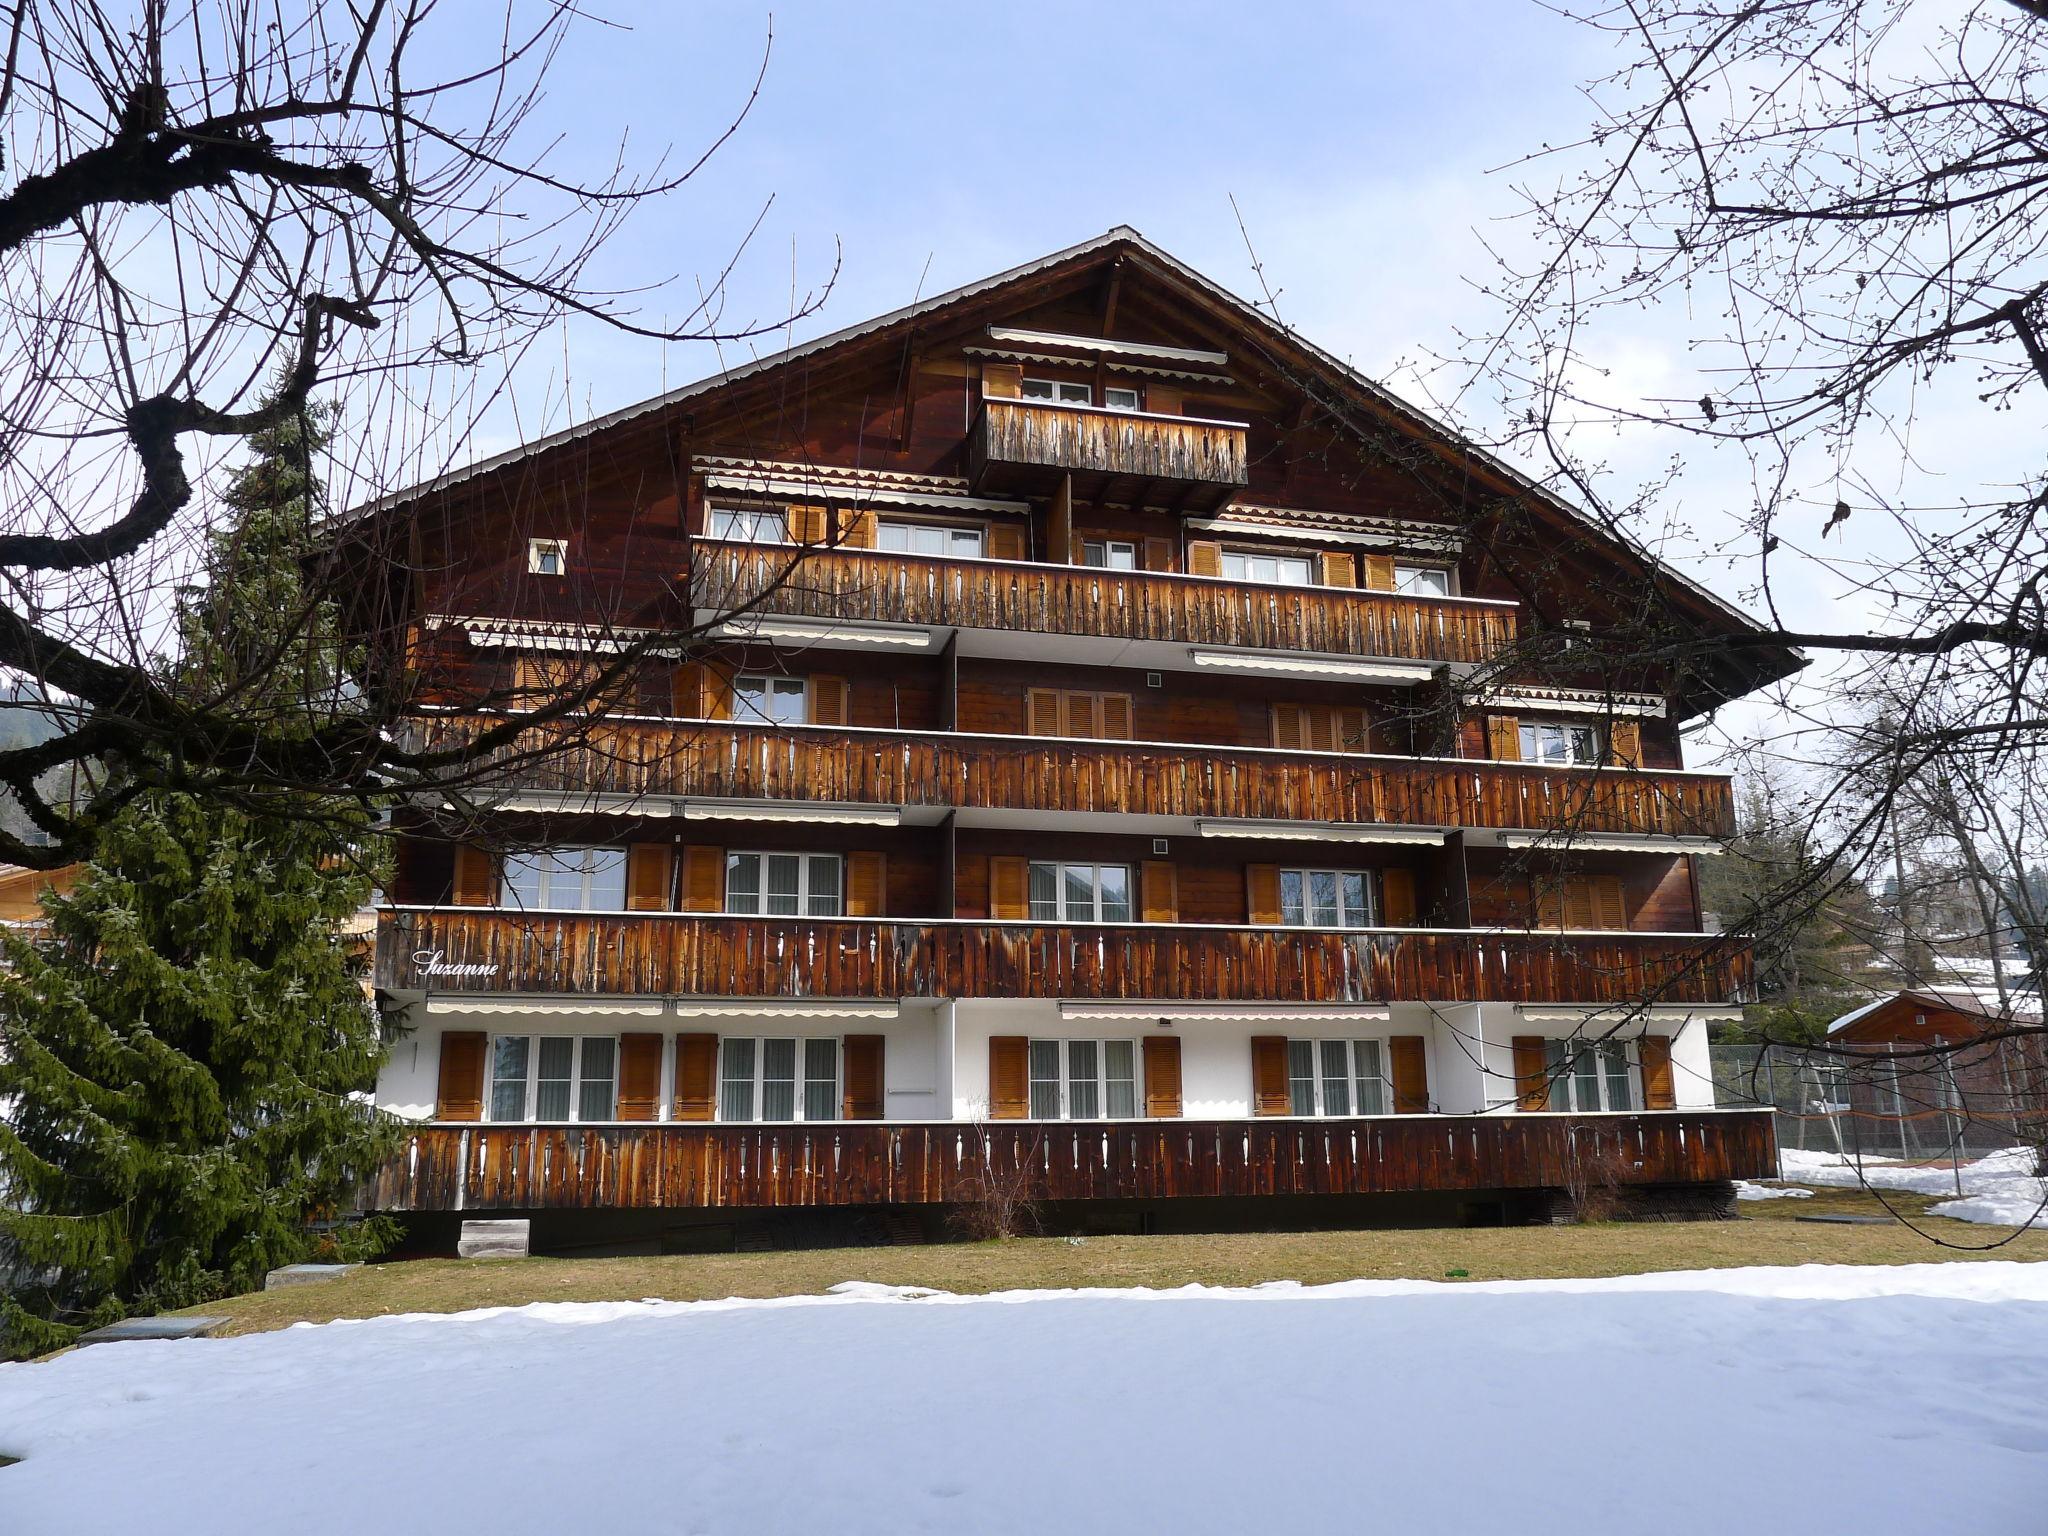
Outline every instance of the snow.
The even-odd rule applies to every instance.
[[[1735,1186],[1737,1200],[1754,1201],[1788,1198],[1812,1198],[1813,1191],[1803,1188],[1736,1180]]]
[[[2031,1147],[2000,1150],[1961,1167],[1960,1178],[1963,1194],[1931,1207],[1931,1213],[1964,1221],[2012,1227],[2027,1225],[2048,1227],[2048,1181],[2035,1175],[2036,1153]],[[1933,1167],[1870,1157],[1859,1158],[1829,1153],[1780,1149],[1780,1176],[1804,1184],[1837,1187],[1860,1187],[1954,1196],[1959,1174],[1946,1165]]]
[[[0,1451],[26,1458],[0,1471],[0,1530],[23,1536],[126,1530],[459,1533],[1093,1532],[1315,1530],[1721,1533],[1819,1524],[1864,1535],[2038,1531],[2048,1479],[2048,1264],[1979,1263],[1755,1269],[1585,1281],[1017,1293],[974,1299],[861,1284],[822,1297],[702,1303],[557,1304],[328,1324],[228,1340],[98,1346],[39,1364],[0,1367]]]

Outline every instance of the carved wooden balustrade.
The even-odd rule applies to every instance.
[[[1094,496],[1102,495],[1100,482],[1121,481],[1134,485],[1119,497],[1133,502],[1207,508],[1218,505],[1248,480],[1247,428],[1244,423],[1018,399],[986,399],[968,436],[968,478],[975,486],[993,490],[1041,490],[1061,475],[1071,475]]]
[[[842,549],[801,550],[790,545],[755,545],[700,539],[695,542],[692,601],[699,610],[860,622],[1040,633],[1453,663],[1480,663],[1503,656],[1515,644],[1517,609],[1511,604],[1338,588],[1278,586],[1175,574],[992,560],[965,560]]]
[[[1654,770],[1567,768],[1518,763],[1244,750],[1235,748],[716,722],[611,720],[531,729],[497,753],[481,772],[505,786],[571,795],[686,796],[988,809],[1135,814],[1726,838],[1735,831],[1730,786],[1726,777]],[[426,716],[407,725],[408,743],[428,750],[462,746],[502,716]]]
[[[931,1204],[963,1200],[990,1170],[1031,1200],[1087,1200],[1568,1188],[1573,1164],[1598,1167],[1620,1185],[1688,1184],[1773,1176],[1776,1158],[1770,1111],[1687,1111],[1583,1116],[1393,1117],[1333,1120],[1055,1122],[584,1126],[425,1126],[414,1131],[364,1194],[365,1207],[393,1211],[706,1208]]]
[[[1738,940],[1702,935],[1426,930],[1327,931],[1156,924],[1046,924],[957,920],[909,921],[713,916],[667,913],[578,914],[402,906],[381,914],[375,977],[383,989],[478,994],[695,995],[716,997],[869,999],[990,997],[1367,1003],[1388,1001],[1726,1004],[1749,979],[1750,951]]]

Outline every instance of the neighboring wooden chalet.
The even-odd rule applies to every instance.
[[[407,529],[385,600],[408,613],[419,742],[450,744],[584,682],[624,647],[655,645],[590,718],[531,727],[466,822],[424,805],[408,823],[378,941],[377,980],[401,1040],[378,1097],[420,1126],[369,1202],[407,1213],[543,1213],[560,1232],[666,1233],[786,1208],[850,1207],[921,1224],[999,1179],[1078,1221],[1497,1219],[1536,1213],[1587,1176],[1687,1196],[1774,1169],[1769,1115],[1714,1110],[1705,1022],[1735,1015],[1748,953],[1702,930],[1695,866],[1733,833],[1728,779],[1685,767],[1680,723],[1797,667],[1745,618],[1122,228],[1072,249],[507,453],[359,513],[355,537]]]

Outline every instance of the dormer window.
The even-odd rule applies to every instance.
[[[566,575],[567,553],[567,540],[555,538],[531,538],[529,542],[529,574],[557,577]]]
[[[1092,390],[1088,384],[1044,379],[1024,378],[1021,384],[1021,394],[1024,399],[1066,404],[1092,405]]]

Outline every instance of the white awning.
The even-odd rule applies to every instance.
[[[666,1010],[665,1000],[660,998],[604,998],[572,997],[544,1000],[523,1000],[431,997],[427,1000],[426,1011],[431,1014],[527,1016],[625,1015],[640,1016],[658,1016]]]
[[[1429,682],[1436,668],[1428,664],[1280,655],[1270,653],[1190,647],[1187,655],[1196,667],[1260,675],[1269,674],[1321,678],[1340,681],[1405,685]]]
[[[1235,1023],[1351,1023],[1384,1022],[1391,1018],[1391,1010],[1384,1005],[1330,1006],[1304,1005],[1192,1005],[1170,1002],[1113,1005],[1073,1002],[1060,1004],[1061,1018],[1081,1022],[1138,1022],[1163,1019],[1185,1022],[1208,1021]]]
[[[428,629],[457,628],[463,630],[473,646],[581,653],[601,655],[618,654],[653,637],[658,631],[642,628],[585,626],[578,624],[514,619],[431,615],[424,621]],[[685,653],[685,645],[657,645],[644,649],[644,654],[677,658]]]
[[[777,1019],[892,1020],[899,1016],[899,1007],[896,1003],[838,1002],[720,1001],[711,1002],[678,1000],[673,1011],[678,1018],[709,1019],[749,1018]]]
[[[866,506],[898,506],[942,511],[1023,514],[1030,512],[1029,502],[955,494],[949,489],[931,489],[801,471],[791,472],[786,466],[783,473],[753,471],[705,473],[703,483],[709,491],[790,501],[849,503]]]
[[[687,820],[732,820],[785,823],[895,827],[901,823],[901,809],[893,806],[834,805],[787,801],[687,799],[681,802],[683,818]]]
[[[1197,833],[1204,838],[1225,838],[1429,846],[1443,846],[1448,835],[1443,830],[1391,824],[1349,824],[1267,821],[1222,821],[1197,819]]]
[[[1743,1010],[1739,1005],[1651,1005],[1643,1007],[1620,1004],[1581,1007],[1524,1004],[1515,1006],[1518,1017],[1532,1023],[1579,1025],[1587,1023],[1612,1024],[1642,1022],[1663,1025],[1681,1025],[1695,1019],[1705,1022],[1733,1022],[1742,1020]]]
[[[1475,691],[1468,699],[1474,704],[1550,712],[1663,718],[1667,712],[1665,700],[1660,696],[1637,693],[1610,693],[1601,691],[1525,686],[1502,686]]]
[[[1164,361],[1197,363],[1214,366],[1225,366],[1229,359],[1225,352],[1050,332],[991,324],[986,332],[991,340],[1026,345],[1055,346],[1068,349]]]
[[[887,626],[823,619],[810,620],[772,617],[751,617],[723,622],[714,631],[721,639],[797,640],[924,650],[932,647],[934,635],[927,629]]]
[[[1726,843],[1716,839],[1638,834],[1581,834],[1564,831],[1504,832],[1499,835],[1500,846],[1511,848],[1541,848],[1562,851],[1625,852],[1718,855],[1728,852]]]
[[[496,811],[521,811],[563,814],[628,815],[655,818],[669,818],[679,814],[681,802],[673,797],[581,791],[517,791],[496,796],[486,791],[471,797],[474,802]]]

